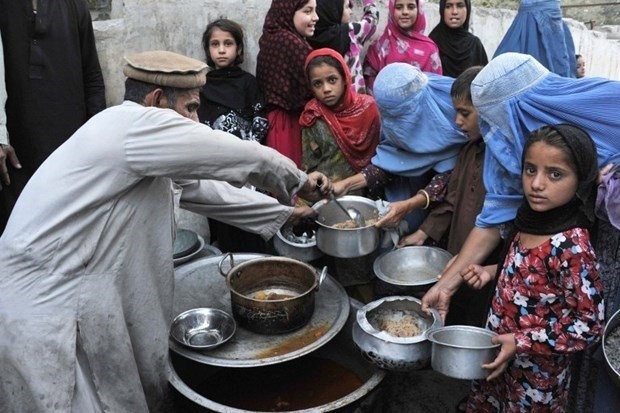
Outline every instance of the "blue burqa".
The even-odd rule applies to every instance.
[[[521,161],[523,147],[528,134],[542,126],[563,123],[574,124],[587,131],[596,144],[600,168],[609,163],[620,154],[620,82],[592,77],[578,79],[562,77],[550,72],[531,56],[517,53],[506,53],[495,58],[477,75],[471,86],[472,100],[479,113],[480,129],[486,144],[483,178],[487,193],[482,210],[475,223],[479,227],[494,226],[514,219],[517,209],[522,202]]]
[[[495,52],[495,57],[507,52],[515,52],[531,55],[552,72],[564,77],[576,77],[576,71],[575,48],[571,33],[567,25],[563,20],[559,0],[521,0],[519,10],[512,23]]]
[[[456,115],[451,99],[450,90],[454,79],[447,77],[422,72],[417,67],[404,63],[393,63],[384,67],[379,73],[375,81],[373,92],[381,115],[381,138],[374,157],[371,161],[373,165],[400,177],[385,188],[387,198],[391,201],[407,199],[425,186],[435,172],[442,173],[454,168],[460,147],[466,142],[466,137],[454,122]],[[413,215],[407,217],[410,232],[415,230],[426,215],[421,211],[414,211]]]

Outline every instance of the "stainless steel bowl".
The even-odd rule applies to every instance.
[[[613,331],[620,329],[620,309],[614,313],[607,323],[605,329],[603,337],[603,352],[608,372],[615,384],[620,388],[620,369],[618,366],[618,359],[613,364],[612,360],[610,342],[609,338]],[[614,346],[613,350],[616,354],[620,352],[620,348]],[[620,344],[618,340],[614,340],[616,346]]]
[[[491,343],[491,339],[498,334],[482,328],[462,325],[453,325],[439,328],[430,332],[427,337],[432,343],[432,352],[431,365],[433,369],[447,376],[459,379],[482,379],[487,377],[490,371],[483,369],[480,365],[492,362],[497,356],[500,345]]]
[[[421,310],[421,303],[418,299],[407,296],[391,296],[374,301],[358,310],[356,322],[353,327],[353,340],[365,357],[374,364],[383,369],[395,371],[405,371],[421,369],[429,365],[431,357],[431,344],[427,339],[427,333],[432,330],[441,326],[441,319],[438,313],[433,310],[433,315],[429,316]],[[408,314],[416,316],[418,320],[418,327],[422,330],[420,334],[408,337],[401,337],[395,336],[382,329],[382,322],[388,320],[398,320]]]
[[[449,252],[439,248],[426,246],[411,246],[385,252],[374,261],[373,268],[374,272],[378,279],[392,286],[399,287],[394,290],[402,294],[420,291],[427,289],[438,280],[438,275],[441,274],[448,262],[453,257]]]
[[[362,228],[341,229],[332,227],[336,224],[344,222],[349,219],[338,205],[328,200],[319,201],[312,207],[318,211],[317,222],[319,226],[316,236],[317,247],[327,255],[340,258],[352,258],[364,256],[373,252],[378,248],[381,237],[381,231],[373,225],[379,215],[378,209],[374,201],[364,197],[348,195],[338,198],[339,202],[346,208],[352,207],[357,209],[362,215],[367,225]]]
[[[173,320],[170,331],[170,336],[178,343],[189,348],[197,350],[209,350],[215,348],[231,339],[236,330],[236,324],[232,316],[223,310],[211,308],[196,308],[184,312],[180,314]]]

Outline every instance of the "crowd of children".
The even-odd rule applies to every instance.
[[[558,53],[546,54],[545,68],[527,55],[503,52],[514,49],[531,54],[553,49],[545,40],[523,45],[519,34],[507,35],[500,46],[502,54],[489,64],[481,40],[469,32],[471,0],[440,0],[440,21],[427,38],[423,0],[389,0],[386,30],[371,43],[379,21],[378,5],[372,0],[361,0],[362,18],[353,22],[351,0],[272,0],[263,28],[255,77],[240,68],[244,51],[243,31],[237,23],[224,19],[209,23],[202,40],[210,70],[201,93],[200,122],[273,147],[308,171],[322,171],[334,181],[334,195],[353,193],[390,200],[390,211],[375,225],[404,229],[398,245],[440,245],[458,257],[446,269],[440,282],[423,298],[423,307],[435,306],[450,324],[485,325],[496,332],[503,351],[488,367],[492,372],[489,381],[474,383],[467,407],[471,411],[510,411],[566,408],[572,356],[599,340],[605,316],[611,315],[604,301],[618,289],[618,275],[608,262],[597,272],[598,244],[590,235],[605,230],[618,237],[618,226],[594,222],[594,202],[599,168],[619,158],[618,121],[583,109],[596,99],[616,93],[620,83],[589,78],[576,83],[567,77],[583,77],[582,65],[562,21],[557,19],[558,2],[523,1],[510,33],[524,33],[541,12],[550,13],[570,61],[562,62]],[[617,222],[617,211],[610,211],[601,200],[599,209],[609,222]],[[264,252],[264,246],[243,241],[244,248]],[[240,234],[233,243],[251,239],[251,234]],[[618,179],[606,170],[603,183]],[[549,70],[564,74],[550,76]]]

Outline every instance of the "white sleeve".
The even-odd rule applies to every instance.
[[[285,199],[290,199],[303,185],[307,179],[307,175],[298,169],[292,161],[275,151],[256,142],[244,141],[225,132],[214,130],[203,124],[186,119],[172,110],[149,108],[137,119],[128,130],[124,146],[127,163],[134,172],[142,176],[163,176],[175,179],[209,179],[222,180],[236,186],[242,186],[248,183]]]
[[[224,182],[211,180],[194,180],[192,181],[176,181],[183,189],[181,196],[181,207],[190,211],[204,215],[262,236],[266,240],[271,238],[287,220],[293,211],[293,207],[283,205],[273,198],[247,188],[237,188]]]

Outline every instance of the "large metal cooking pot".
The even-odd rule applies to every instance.
[[[353,340],[367,359],[379,367],[387,370],[398,371],[405,371],[421,369],[429,365],[431,358],[431,344],[427,339],[427,332],[442,325],[440,316],[437,311],[432,310],[432,317],[421,310],[421,301],[415,298],[407,296],[392,296],[373,301],[357,311],[356,320],[352,330]],[[419,320],[418,327],[422,330],[421,334],[409,337],[399,337],[382,330],[381,323],[387,319],[400,319],[408,314],[413,315]]]
[[[351,338],[351,328],[355,320],[355,311],[362,306],[358,301],[351,300],[351,311],[344,327],[333,339],[316,350],[312,355],[337,362],[355,373],[363,383],[360,387],[343,397],[335,399],[327,403],[307,409],[297,410],[289,409],[286,411],[300,413],[335,412],[344,413],[354,411],[362,401],[377,395],[374,391],[381,382],[386,373],[364,359],[357,350]],[[169,357],[170,373],[169,382],[175,390],[175,411],[194,413],[214,412],[229,413],[249,413],[250,411],[224,403],[220,400],[214,399],[208,394],[198,392],[200,385],[211,376],[219,374],[222,368],[202,364],[198,365],[185,358],[171,352]],[[308,388],[307,393],[311,394],[316,389]],[[231,369],[240,372],[246,369]]]
[[[373,252],[378,248],[381,238],[381,231],[373,225],[379,215],[378,209],[374,201],[364,197],[348,195],[337,199],[346,208],[353,207],[360,212],[366,222],[366,226],[361,228],[350,228],[344,229],[334,228],[333,225],[344,222],[349,219],[338,205],[328,200],[319,201],[313,207],[318,213],[317,222],[319,226],[316,236],[316,242],[319,249],[328,255],[340,258],[352,258],[364,256]]]
[[[500,345],[491,343],[491,339],[498,334],[489,330],[477,327],[462,325],[453,325],[439,328],[430,332],[428,338],[432,343],[432,368],[437,371],[447,376],[459,379],[484,379],[490,374],[489,370],[482,369],[481,365],[491,363],[497,356]]]
[[[235,266],[232,253],[228,253],[223,256],[218,266],[222,275],[226,276],[226,282],[231,294],[231,304],[233,316],[240,326],[257,333],[266,334],[281,334],[296,330],[308,323],[313,314],[315,306],[315,292],[326,275],[326,267],[320,275],[312,266],[300,261],[284,257],[269,257],[253,259]],[[223,270],[223,264],[228,261],[231,268],[227,273]]]
[[[613,349],[616,359],[614,364],[612,361],[610,342],[609,336],[616,330],[615,336],[620,333],[620,309],[618,311],[614,313],[607,323],[605,329],[603,337],[603,352],[608,372],[615,384],[620,388],[620,374],[619,361],[617,358],[620,351],[620,340],[616,338],[613,341],[615,346]]]

